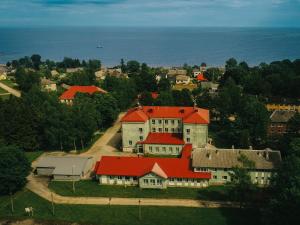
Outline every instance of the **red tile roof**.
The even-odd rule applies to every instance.
[[[183,140],[182,141],[182,136],[178,134],[172,133],[149,133],[146,139],[146,140],[137,143],[142,144],[162,144],[179,145],[183,145],[185,144]]]
[[[209,111],[205,109],[200,108],[188,107],[180,107],[158,106],[142,106],[144,107],[139,107],[129,110],[126,114],[122,119],[122,122],[145,122],[150,118],[175,118],[182,119],[184,123],[209,124]]]
[[[72,86],[60,96],[59,99],[63,100],[70,99],[74,99],[75,95],[79,92],[79,93],[83,93],[94,94],[96,92],[103,93],[107,93],[106,91],[98,87],[94,86]]]
[[[149,173],[153,172],[159,173],[170,178],[188,178],[211,179],[211,172],[194,172],[190,166],[190,157],[192,149],[192,145],[186,145],[183,150],[181,158],[159,158],[137,157],[129,157],[107,156],[103,156],[95,169],[97,175],[127,176],[133,176],[140,177]]]
[[[207,81],[207,80],[202,73],[198,75],[197,78],[198,81]]]

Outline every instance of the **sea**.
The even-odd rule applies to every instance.
[[[41,28],[0,28],[0,63],[2,63],[25,56],[30,56],[33,54],[40,54],[43,60],[48,59],[58,61],[66,57],[78,58],[82,60],[93,59],[100,59],[103,65],[108,66],[118,65],[123,57],[124,61],[132,60],[136,60],[140,62],[145,62],[149,65],[154,66],[179,66],[187,63],[190,65],[198,65],[204,62],[209,66],[223,66],[228,58],[234,57],[239,61],[245,61],[250,65],[257,65],[262,62],[268,63],[273,61],[287,59],[293,60],[300,57],[300,28],[235,28],[181,27],[64,27],[45,27]]]

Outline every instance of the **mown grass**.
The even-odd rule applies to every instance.
[[[43,151],[35,151],[33,152],[25,152],[25,155],[30,163],[31,163],[37,159],[37,158],[43,154]]]
[[[1,80],[0,82],[1,82],[6,85],[12,88],[17,89],[17,84],[12,81],[8,79],[4,80]]]
[[[141,198],[164,198],[171,199],[169,198],[190,199],[213,200],[218,200],[222,201],[229,200],[230,197],[229,190],[226,186],[212,186],[205,188],[185,188],[169,187],[166,189],[142,189],[138,187],[134,186],[127,186],[99,185],[97,181],[85,180],[87,181],[79,181],[75,183],[76,192],[74,193],[72,190],[72,182],[54,181],[50,182],[49,187],[54,192],[64,196],[82,196],[89,197],[87,196],[100,197],[118,197]]]
[[[55,212],[53,216],[51,203],[47,201],[27,190],[17,193],[14,197],[14,207],[15,211],[12,215],[11,211],[10,202],[8,197],[0,197],[0,219],[12,219],[12,220],[28,218],[24,210],[25,207],[34,207],[34,213],[33,219],[49,221],[55,221],[55,224],[60,224],[60,222],[75,222],[83,224],[112,225],[148,225],[152,224],[161,225],[181,225],[185,224],[194,225],[247,225],[260,224],[260,214],[258,210],[254,209],[220,208],[199,208],[177,207],[151,207],[141,206],[141,221],[139,218],[139,206],[112,206],[82,205],[74,205],[54,204]]]

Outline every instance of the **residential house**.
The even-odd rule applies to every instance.
[[[104,80],[106,76],[106,70],[102,69],[100,70],[95,72],[96,79],[99,80]]]
[[[122,141],[123,151],[130,152],[137,152],[141,154],[170,155],[180,155],[185,144],[192,144],[193,147],[203,147],[207,144],[208,138],[209,110],[193,107],[178,107],[156,106],[141,106],[129,110],[121,120],[122,124]]]
[[[187,71],[184,69],[176,68],[172,68],[174,69],[169,69],[168,73],[167,73],[166,77],[171,83],[175,83],[176,82],[176,78],[178,75],[187,76]]]
[[[279,103],[267,103],[266,106],[267,110],[270,111],[278,110],[281,111],[298,111],[300,114],[300,105],[298,104]]]
[[[254,162],[254,168],[249,168],[249,170],[252,182],[261,185],[268,185],[273,172],[274,172],[279,165],[281,161],[281,156],[280,151],[274,151],[269,149],[263,150],[256,150],[234,149],[213,149],[199,148],[193,150],[192,155],[192,165],[194,172],[207,172],[211,173],[211,179],[209,180],[209,184],[220,185],[230,181],[231,180],[232,168],[238,166],[242,166],[242,163],[238,160],[240,156],[244,155],[250,160]]]
[[[58,71],[56,70],[51,70],[51,76],[54,77],[58,77],[60,75]]]
[[[82,67],[79,67],[75,68],[68,68],[66,69],[66,73],[73,73],[82,71],[85,69]]]
[[[77,93],[87,93],[91,95],[95,93],[103,93],[103,94],[107,93],[106,91],[98,87],[94,86],[72,86],[62,94],[59,98],[62,103],[66,103],[67,104],[72,105],[74,99]]]
[[[199,73],[196,77],[196,80],[199,82],[207,82],[208,80],[204,77],[203,73]]]
[[[6,65],[0,64],[0,80],[6,80],[7,79],[7,75],[8,69]]]
[[[41,84],[42,90],[47,91],[56,91],[57,89],[56,83],[55,82],[45,78],[41,78]]]
[[[56,157],[52,156],[46,156],[40,158],[37,163],[35,169],[35,173],[40,176],[47,176],[51,177],[55,180],[60,180],[64,181],[69,180],[79,180],[89,178],[89,175],[92,170],[94,166],[94,162],[92,157],[67,156]]]
[[[190,77],[189,76],[181,75],[177,75],[176,78],[176,84],[185,84],[186,85],[190,83]]]
[[[287,127],[288,122],[296,113],[296,111],[286,110],[276,110],[271,114],[270,119],[270,123],[268,129],[268,135],[271,136],[278,135],[282,135],[288,132]]]
[[[192,149],[192,145],[189,144],[184,147],[180,158],[161,158],[137,157],[103,156],[100,161],[96,163],[95,171],[96,177],[101,185],[109,185],[138,186],[141,188],[149,188],[164,189],[168,187],[197,187],[195,188],[207,187],[211,176],[211,172],[194,172],[190,167],[191,163],[190,156]]]

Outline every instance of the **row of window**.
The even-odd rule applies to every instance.
[[[164,120],[165,125],[166,124],[170,123],[168,122],[170,121],[171,124],[175,124],[175,121],[177,121],[179,125],[181,122],[181,120],[168,120]],[[159,119],[158,120],[152,119],[151,122],[152,124],[156,124],[156,120],[158,124],[162,124],[163,120]]]
[[[162,180],[160,179],[143,179],[143,183],[146,185],[162,185]]]
[[[131,177],[135,182],[137,179],[137,177],[123,176],[109,176],[110,181],[111,180],[114,180],[116,177],[118,181],[123,181],[121,180],[130,181]]]
[[[169,129],[170,128],[165,128],[164,131],[165,133],[169,133],[167,132],[171,131],[171,133],[176,133],[174,132],[179,133],[180,133],[181,129],[179,128],[175,128],[177,129],[173,128]],[[158,128],[158,129],[153,127],[152,130],[153,133],[158,132],[160,133],[163,132],[163,128]]]
[[[203,179],[195,179],[181,178],[171,178],[170,177],[169,182],[195,182],[200,183],[204,181]]]
[[[160,148],[163,150],[161,151],[165,153],[167,152],[167,148],[165,147],[161,147],[157,146],[156,145],[155,150],[157,153],[160,152]],[[149,150],[152,154],[154,152],[154,148],[153,146],[149,146]],[[176,151],[175,153],[179,154],[180,149],[179,147],[175,147],[175,151]],[[173,153],[173,147],[169,147],[168,149],[170,153]]]

